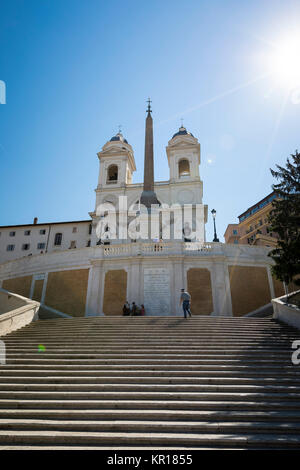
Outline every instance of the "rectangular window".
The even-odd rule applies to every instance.
[[[86,246],[86,247],[90,247],[91,245],[91,240],[88,240]]]
[[[22,246],[22,250],[26,251],[29,250],[30,246],[30,244],[23,244]]]
[[[11,244],[9,245],[7,245],[7,251],[14,251],[15,245]]]
[[[92,231],[92,224],[89,224],[89,233],[88,231],[89,235],[91,235]]]
[[[72,233],[77,233],[77,227],[73,227]]]
[[[37,249],[41,250],[45,249],[45,243],[38,243],[37,248]]]
[[[46,234],[46,230],[45,229],[41,229],[39,232],[40,235],[45,235]]]
[[[234,244],[238,244],[238,240],[236,238],[234,241]]]
[[[24,233],[25,236],[29,236],[31,232],[30,230],[25,230]]]
[[[10,237],[14,237],[16,233],[15,231],[11,231],[9,234]]]
[[[56,233],[55,236],[54,245],[56,246],[60,246],[62,243],[62,233]]]
[[[70,247],[68,248],[72,249],[75,249],[76,247],[76,241],[71,241],[70,243]]]
[[[238,234],[237,230],[233,230],[233,234],[236,235]]]

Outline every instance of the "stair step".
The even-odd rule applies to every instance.
[[[132,392],[136,393],[147,392],[155,393],[166,392],[174,393],[189,392],[193,393],[197,392],[202,393],[206,392],[235,393],[263,393],[282,394],[289,393],[296,394],[300,398],[300,392],[299,387],[290,385],[281,386],[275,385],[245,385],[241,384],[235,385],[216,385],[208,384],[204,385],[198,384],[152,384],[130,383],[121,384],[121,383],[114,384],[109,381],[103,384],[73,384],[69,382],[64,384],[34,384],[30,383],[24,384],[14,383],[0,384],[0,398],[2,392],[10,391],[10,393],[21,392],[32,392],[36,391],[47,392],[79,392],[91,394],[93,392]]]
[[[176,376],[142,376],[144,375],[137,376],[127,375],[121,376],[117,375],[91,376],[80,376],[76,375],[64,376],[60,376],[56,375],[52,376],[38,374],[38,376],[30,375],[7,375],[0,376],[0,387],[4,390],[3,386],[9,384],[10,388],[14,384],[19,385],[36,384],[40,385],[67,384],[73,385],[80,384],[87,385],[106,384],[111,384],[113,385],[122,384],[135,386],[135,384],[144,385],[152,384],[175,385],[182,385],[187,386],[191,385],[228,387],[226,386],[243,387],[250,386],[259,387],[271,387],[275,390],[291,386],[296,387],[299,391],[300,378],[272,377],[225,377],[212,377]]]
[[[300,403],[296,401],[253,401],[247,400],[237,401],[237,396],[232,400],[215,401],[211,399],[209,400],[182,400],[182,395],[180,400],[152,399],[136,399],[132,400],[126,399],[118,400],[120,399],[93,399],[85,397],[83,400],[77,399],[68,399],[64,400],[58,399],[16,399],[8,399],[0,398],[0,408],[4,409],[19,408],[23,409],[42,408],[52,408],[79,409],[103,409],[107,408],[126,409],[153,409],[160,407],[165,409],[196,410],[202,409],[213,410],[254,410],[300,410]],[[290,398],[287,394],[286,400]],[[277,395],[278,400],[281,398]]]
[[[291,411],[282,410],[270,411],[266,415],[265,411],[249,411],[241,410],[237,411],[219,410],[200,410],[152,409],[108,409],[96,410],[86,409],[82,410],[78,409],[46,409],[32,409],[0,409],[0,419],[10,419],[19,420],[19,419],[50,420],[146,420],[150,422],[154,420],[178,422],[185,421],[211,421],[216,422],[220,421],[241,422],[264,422],[267,418],[269,422],[273,422],[300,423],[300,411],[293,410]]]
[[[0,431],[0,442],[2,445],[7,443],[14,444],[68,444],[83,445],[81,444],[100,445],[114,444],[117,445],[132,445],[136,446],[148,444],[157,445],[173,445],[177,446],[184,445],[185,447],[194,446],[200,447],[213,444],[213,446],[242,446],[251,447],[259,445],[275,445],[282,448],[288,447],[297,448],[300,443],[300,435],[284,435],[262,434],[256,435],[248,434],[242,435],[218,434],[168,433],[106,432],[75,433],[71,432],[55,431]]]
[[[291,363],[292,342],[300,337],[300,331],[268,319],[199,316],[186,320],[181,317],[119,317],[61,318],[39,321],[5,336],[6,364],[0,366],[0,449],[99,449],[240,449],[299,449],[300,440],[300,368]],[[45,351],[40,353],[39,344],[45,345]]]
[[[10,429],[32,431],[36,430],[57,431],[92,432],[140,432],[156,433],[160,432],[175,433],[195,433],[210,432],[217,433],[246,433],[253,432],[266,433],[270,432],[275,433],[282,433],[300,434],[300,423],[273,422],[256,422],[238,421],[232,422],[228,421],[224,422],[217,422],[181,421],[176,422],[170,421],[141,420],[95,420],[97,421],[89,420],[71,420],[23,419],[4,419],[0,418],[0,426],[1,430],[12,430]]]

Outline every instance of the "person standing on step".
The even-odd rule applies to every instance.
[[[123,316],[127,316],[130,315],[130,304],[128,302],[127,300],[123,307]]]
[[[137,314],[137,306],[135,302],[132,302],[131,314],[132,316],[136,316]]]
[[[180,304],[180,305],[182,304],[184,316],[184,318],[187,318],[187,312],[191,318],[191,316],[192,316],[190,308],[191,295],[184,289],[181,289]]]

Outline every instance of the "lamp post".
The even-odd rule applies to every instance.
[[[217,238],[216,227],[215,219],[216,217],[216,210],[214,209],[212,209],[211,212],[213,218],[214,226],[214,237],[213,242],[219,242],[219,239]]]

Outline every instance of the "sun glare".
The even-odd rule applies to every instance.
[[[275,45],[269,61],[270,72],[278,84],[291,89],[296,87],[300,87],[300,33],[283,39]]]

